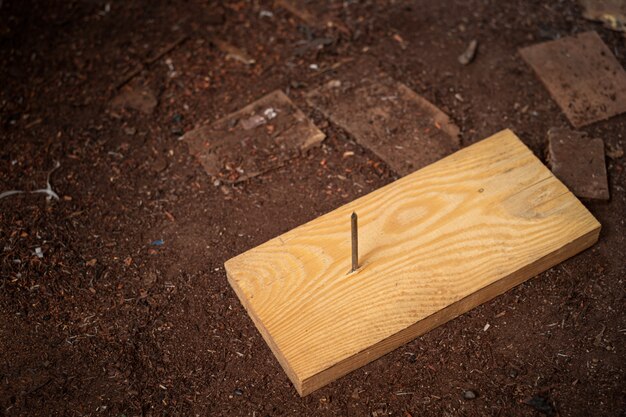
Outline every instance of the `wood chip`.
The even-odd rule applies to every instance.
[[[469,44],[467,48],[458,58],[459,63],[463,65],[467,65],[471,63],[474,59],[477,51],[478,44],[477,40],[472,40]]]
[[[213,37],[210,41],[221,51],[226,54],[226,57],[243,63],[247,65],[251,65],[255,63],[254,59],[250,57],[246,51],[235,46],[227,42],[220,39]]]
[[[334,27],[341,32],[347,35],[350,35],[350,29],[340,20],[328,13],[320,13],[319,15],[311,11],[305,1],[301,0],[276,0],[275,5],[286,10],[307,25],[313,28],[323,29],[326,27]]]

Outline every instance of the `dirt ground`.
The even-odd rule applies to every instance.
[[[625,38],[581,17],[581,9],[573,2],[473,0],[461,1],[377,1],[310,3],[312,13],[327,13],[344,24],[340,29],[307,26],[268,0],[213,3],[207,1],[0,0],[0,191],[45,189],[47,176],[58,160],[60,167],[50,174],[50,185],[61,199],[48,201],[44,194],[19,194],[0,199],[0,416],[168,416],[524,416],[545,415],[578,416],[626,416],[625,212],[624,157],[607,158],[611,202],[584,202],[603,225],[599,243],[585,252],[306,397],[299,397],[227,283],[222,263],[229,258],[396,179],[393,171],[305,103],[304,92],[333,78],[341,63],[367,56],[386,72],[437,105],[460,127],[463,147],[507,127],[513,129],[543,160],[548,128],[568,125],[568,121],[517,52],[519,47],[587,30],[596,30],[622,64],[626,64]],[[233,186],[214,183],[178,138],[203,120],[216,120],[279,87],[328,135],[323,145],[266,174]],[[153,113],[111,110],[110,104],[124,75],[182,35],[186,40],[143,70],[135,80],[154,91],[159,102]],[[582,129],[604,139],[609,149],[625,148],[626,114]],[[245,49],[256,62],[252,66],[227,57],[209,41],[214,36]],[[456,60],[473,38],[480,42],[475,62],[463,67]],[[468,389],[477,397],[466,399]]]

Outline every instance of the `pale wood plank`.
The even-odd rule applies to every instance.
[[[598,239],[600,224],[510,130],[505,130],[229,260],[225,264],[229,281],[259,330],[301,395],[305,395],[503,292],[588,247]],[[360,269],[350,275],[350,215],[354,210],[359,216]]]

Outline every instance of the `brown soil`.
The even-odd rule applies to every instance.
[[[567,126],[567,120],[517,53],[518,47],[587,30],[596,30],[624,66],[626,50],[622,36],[582,19],[579,7],[569,2],[439,1],[380,1],[311,3],[313,13],[327,12],[346,25],[341,30],[308,28],[269,2],[145,1],[141,2],[0,0],[0,131],[2,136],[0,191],[44,189],[48,172],[60,161],[49,182],[61,199],[48,201],[44,194],[18,194],[0,200],[0,415],[227,416],[393,416],[531,416],[539,414],[529,401],[564,416],[622,416],[626,407],[624,278],[626,270],[624,158],[608,159],[610,203],[585,203],[604,226],[598,245],[303,399],[298,396],[228,285],[223,268],[224,260],[393,180],[395,175],[378,159],[305,103],[304,92],[333,78],[333,64],[369,55],[382,70],[439,106],[460,127],[463,146],[509,126],[541,157],[549,127]],[[279,87],[328,135],[323,145],[266,174],[234,186],[215,185],[177,137],[205,119],[216,120]],[[189,38],[145,69],[137,79],[158,96],[155,112],[112,111],[109,105],[123,76],[185,33]],[[626,115],[583,129],[592,137],[602,137],[611,149],[625,146]],[[215,35],[246,50],[257,63],[251,66],[227,57],[208,40]],[[475,62],[463,67],[456,60],[473,38],[480,42]],[[308,46],[307,42],[323,36],[334,39]],[[475,391],[477,399],[463,399],[465,390]],[[261,9],[274,12],[272,17],[260,16]]]

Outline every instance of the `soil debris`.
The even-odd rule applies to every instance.
[[[350,29],[341,21],[327,12],[317,13],[310,10],[310,9],[304,0],[276,0],[275,5],[286,10],[311,28],[321,29],[328,28],[335,28],[346,35],[350,35]]]
[[[312,27],[318,27],[323,25],[320,21],[314,14],[310,12],[305,3],[301,0],[276,0],[275,5],[282,8],[286,10],[308,25]]]
[[[613,160],[622,158],[624,155],[624,149],[619,146],[613,146],[609,144],[608,146],[608,150],[606,151],[606,155]]]
[[[147,115],[152,114],[158,103],[157,97],[149,87],[139,83],[131,83],[121,88],[121,90],[112,100],[110,104],[113,111],[124,109],[132,109]]]
[[[607,28],[615,31],[626,32],[626,2],[623,0],[579,0],[579,3],[583,9],[583,17],[589,20],[601,22]]]
[[[172,51],[186,41],[189,37],[185,34],[178,36],[174,41],[167,44],[152,56],[146,59],[137,65],[120,80],[115,87],[117,89],[121,88],[129,82],[143,71]]]
[[[249,130],[257,127],[263,124],[267,123],[267,122],[266,118],[262,116],[257,114],[245,119],[242,119],[240,123],[244,130]]]
[[[474,59],[476,55],[478,47],[478,42],[474,38],[469,44],[467,48],[458,58],[458,62],[463,65],[467,65],[471,63]]]
[[[550,417],[555,415],[556,413],[555,409],[550,399],[542,395],[536,395],[531,398],[524,403],[537,411]]]
[[[600,332],[595,336],[594,341],[594,346],[598,347],[602,346],[602,339],[604,335],[605,329],[606,331],[606,327],[603,323],[602,326],[601,324],[602,328]]]
[[[463,398],[467,400],[472,400],[477,398],[477,395],[475,391],[471,390],[465,390],[463,393]]]
[[[238,61],[247,65],[252,65],[256,62],[246,51],[218,38],[214,37],[209,41],[214,45],[221,51],[226,54],[227,59],[232,59]]]

